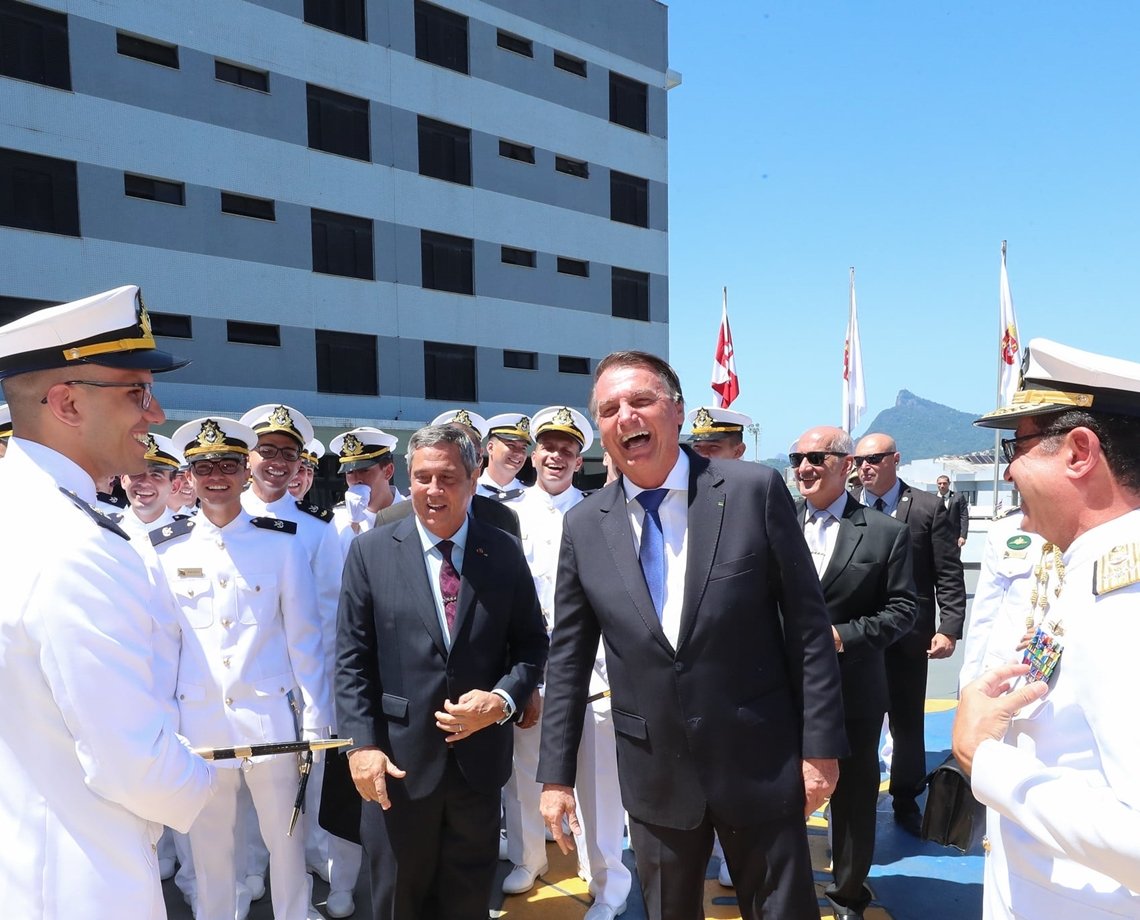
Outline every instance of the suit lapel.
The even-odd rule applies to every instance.
[[[911,488],[900,479],[899,484],[900,488],[899,499],[896,510],[895,517],[896,519],[907,523],[912,505],[911,496]]]
[[[690,453],[690,476],[688,500],[687,554],[684,597],[678,635],[678,648],[684,645],[694,626],[695,617],[707,585],[718,543],[723,519],[725,499],[723,480],[714,467]]]
[[[472,517],[469,521],[466,545],[464,549],[460,590],[457,601],[456,616],[453,629],[453,646],[474,606],[487,572],[489,555],[482,526]]]
[[[672,654],[673,650],[665,636],[650,596],[633,542],[633,535],[623,488],[620,481],[610,487],[610,500],[601,506],[601,528],[615,567],[632,601],[635,610],[655,639]]]
[[[825,592],[828,587],[845,569],[862,538],[863,529],[866,525],[865,518],[867,511],[856,499],[848,495],[833,550],[827,566],[821,576],[821,586]]]
[[[399,568],[407,590],[406,599],[416,612],[441,654],[447,657],[447,647],[443,636],[434,594],[428,580],[428,571],[425,563],[423,549],[415,523],[414,516],[407,516],[395,527],[392,537],[397,544],[397,553],[400,559]]]

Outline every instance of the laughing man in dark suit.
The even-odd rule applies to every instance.
[[[839,920],[862,917],[871,897],[865,883],[872,861],[880,777],[877,748],[887,695],[884,649],[912,629],[917,611],[907,525],[862,506],[844,487],[852,466],[852,438],[839,428],[819,427],[802,434],[789,456],[802,500],[796,504],[829,610],[842,681],[846,730],[852,754],[840,761],[840,777],[831,801],[831,817],[834,881],[826,892]]]
[[[351,545],[345,567],[339,612],[335,690],[340,733],[358,744],[348,755],[352,779],[364,803],[360,828],[370,871],[374,917],[486,920],[497,858],[500,790],[511,772],[513,718],[535,689],[545,662],[547,638],[526,562],[516,539],[467,515],[478,471],[475,452],[466,435],[451,426],[423,428],[411,437],[407,451],[414,515],[360,535]]]
[[[567,512],[562,539],[539,771],[544,819],[565,851],[562,816],[577,830],[572,787],[592,664],[601,638],[610,679],[622,798],[629,814],[639,876],[650,920],[692,920],[703,916],[704,878],[715,830],[722,843],[744,918],[819,919],[803,822],[835,785],[838,758],[847,754],[837,665],[826,606],[786,488],[774,471],[756,464],[711,462],[677,445],[685,410],[678,379],[667,363],[644,352],[620,352],[606,356],[597,366],[591,405],[605,447],[622,477]]]

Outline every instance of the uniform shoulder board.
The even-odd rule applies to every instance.
[[[1093,591],[1095,595],[1101,596],[1111,592],[1140,582],[1140,542],[1115,546],[1094,564],[1094,584]]]
[[[172,539],[189,533],[195,527],[195,522],[192,518],[186,517],[150,531],[148,535],[153,546],[158,546]]]
[[[74,493],[60,486],[60,492],[70,499],[75,506],[81,510],[101,527],[108,530],[129,541],[129,535],[120,528],[118,524],[90,506]]]
[[[296,504],[297,509],[318,519],[326,523],[332,521],[333,517],[333,512],[310,502],[298,501]]]
[[[191,519],[192,515],[181,513],[177,513],[172,516],[174,521],[178,521]]]
[[[283,520],[278,518],[262,517],[255,517],[250,520],[254,526],[263,529],[292,534],[296,534],[298,528],[296,522]]]
[[[97,492],[96,501],[119,508],[125,509],[128,503],[125,498],[113,493]]]

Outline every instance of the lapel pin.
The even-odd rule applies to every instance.
[[[485,551],[482,547],[476,547],[475,551],[476,555],[483,556],[487,555]]]

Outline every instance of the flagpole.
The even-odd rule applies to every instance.
[[[1001,429],[995,429],[993,483],[993,496],[991,520],[997,521],[1000,457],[1000,441]],[[998,370],[996,386],[996,408],[1002,408],[1002,391],[1003,357],[1001,348],[999,346],[998,355]],[[1005,272],[1006,260],[1007,241],[1003,240],[1001,244],[1001,268]],[[999,344],[1005,332],[1003,311],[999,308]],[[999,290],[999,300],[1001,295]]]

